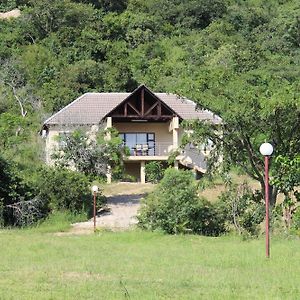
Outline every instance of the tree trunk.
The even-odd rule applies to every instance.
[[[270,195],[269,194],[270,204],[272,208],[275,207],[277,199],[278,193],[278,188],[276,186],[270,185],[269,189]]]
[[[274,186],[269,184],[269,203],[271,208],[275,207],[277,199],[278,193],[278,188]],[[265,185],[264,181],[260,181],[261,189],[265,200]]]

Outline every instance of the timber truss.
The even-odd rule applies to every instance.
[[[114,118],[120,121],[137,120],[154,121],[167,121],[171,119],[175,116],[178,116],[175,112],[154,94],[145,86],[141,85],[131,94],[113,110],[107,115]]]

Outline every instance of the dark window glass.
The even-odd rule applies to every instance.
[[[120,138],[122,138],[124,145],[126,145],[130,150],[130,155],[155,155],[155,134],[153,133],[120,133]]]

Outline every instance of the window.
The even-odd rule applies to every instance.
[[[123,141],[124,146],[128,147],[130,151],[130,155],[148,155],[152,156],[155,155],[155,134],[153,133],[120,133],[120,137]]]

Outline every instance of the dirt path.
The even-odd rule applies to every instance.
[[[112,230],[125,230],[138,223],[136,218],[137,212],[140,205],[140,200],[145,194],[138,194],[136,195],[120,195],[108,197],[107,207],[111,210],[102,214],[96,218],[96,224],[97,228],[106,228]],[[71,232],[89,231],[93,231],[93,219],[86,222],[82,222],[73,224]]]
[[[133,183],[119,183],[106,186],[103,192],[107,198],[107,206],[109,211],[99,215],[96,219],[96,223],[97,229],[104,228],[115,231],[123,230],[127,230],[137,224],[137,220],[136,217],[138,209],[140,206],[140,200],[149,192],[153,189],[153,185],[149,184],[144,184],[144,185]],[[93,219],[88,220],[90,221],[72,224],[72,228],[69,232],[60,234],[88,234],[93,232]]]

